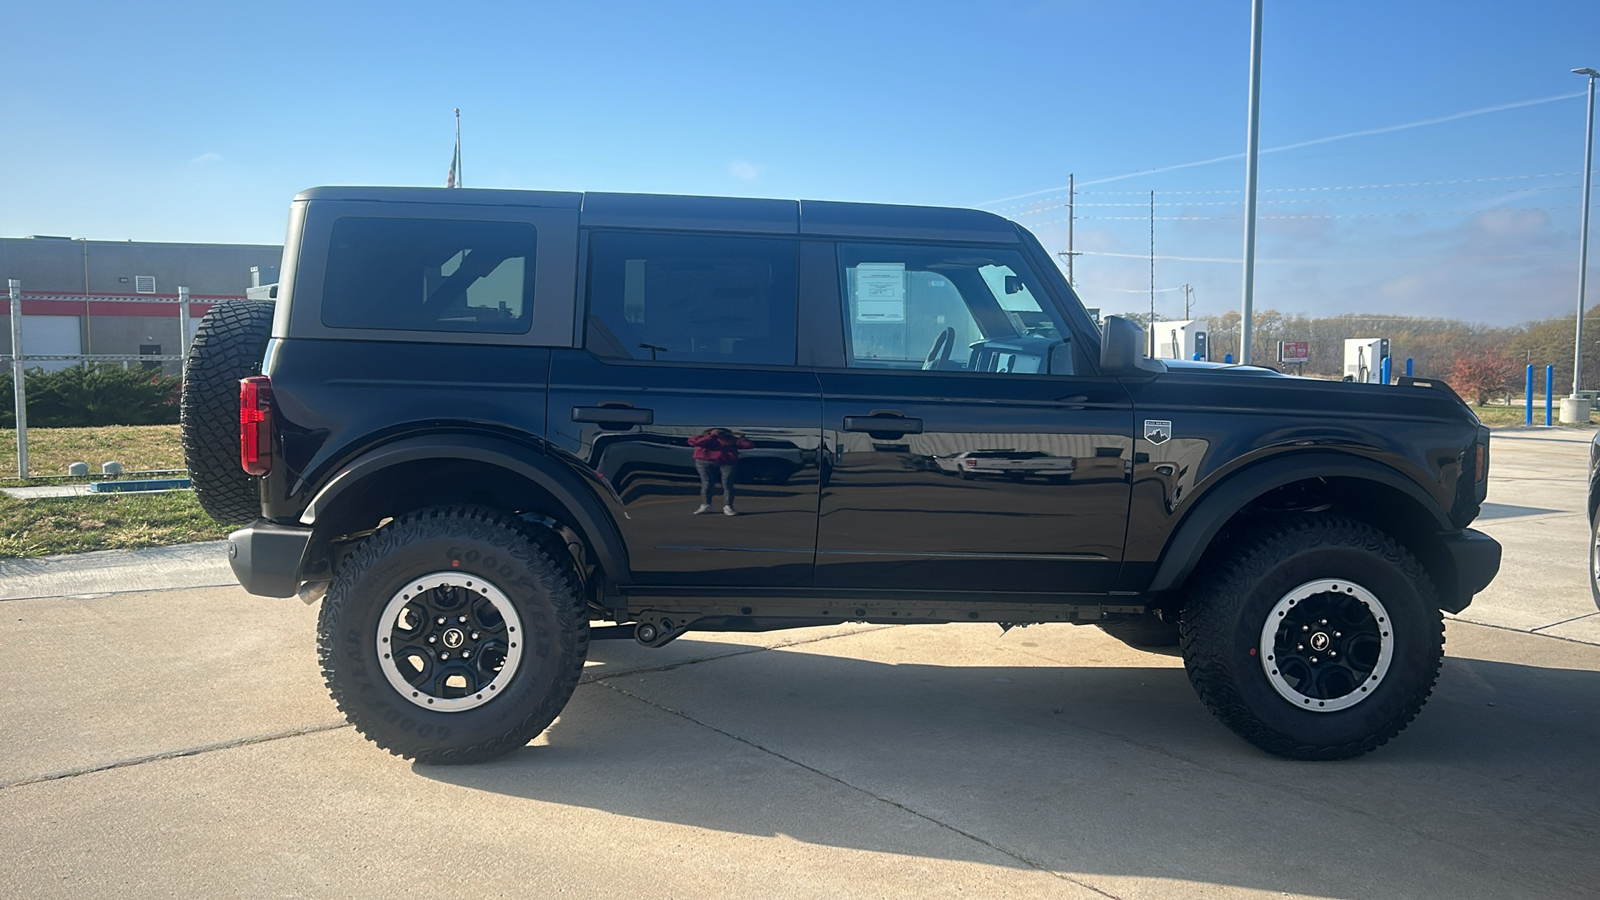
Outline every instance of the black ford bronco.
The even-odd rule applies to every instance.
[[[1199,698],[1238,735],[1288,758],[1347,758],[1381,745],[1409,724],[1430,694],[1442,661],[1442,611],[1461,611],[1499,570],[1500,545],[1469,528],[1486,494],[1488,432],[1443,382],[1405,378],[1397,385],[1348,384],[1282,376],[1268,369],[1146,359],[1138,327],[1114,316],[1097,328],[1036,238],[1017,224],[981,211],[826,202],[478,190],[315,188],[294,199],[277,301],[224,303],[204,319],[185,367],[184,444],[199,498],[215,518],[246,524],[228,540],[233,569],[251,594],[320,601],[320,664],[335,702],[366,737],[396,754],[428,762],[476,762],[521,747],[550,724],[573,693],[591,640],[623,636],[656,648],[690,631],[757,631],[841,623],[1090,623],[1137,647],[1178,646]]]

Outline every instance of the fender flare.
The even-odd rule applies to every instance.
[[[600,499],[573,471],[559,460],[536,449],[507,440],[480,434],[434,434],[399,439],[367,451],[338,470],[318,491],[300,517],[300,524],[314,526],[318,515],[330,509],[343,493],[373,474],[397,465],[427,459],[453,459],[487,463],[522,477],[550,494],[567,512],[577,530],[596,555],[597,561],[611,583],[630,583],[631,573],[624,543]]]
[[[1362,457],[1326,451],[1308,451],[1285,454],[1240,468],[1206,491],[1183,517],[1166,544],[1148,590],[1153,593],[1175,589],[1187,579],[1221,528],[1241,509],[1270,490],[1308,478],[1342,477],[1370,481],[1401,491],[1432,516],[1440,532],[1458,531],[1438,502],[1413,480],[1388,465]]]

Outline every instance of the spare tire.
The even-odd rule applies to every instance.
[[[181,431],[185,462],[198,501],[206,513],[222,524],[240,524],[260,516],[259,481],[243,471],[240,459],[238,396],[240,379],[260,373],[274,312],[273,302],[237,299],[215,304],[200,323],[185,360],[181,402]]]

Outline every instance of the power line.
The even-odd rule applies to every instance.
[[[1574,183],[1530,188],[1502,189],[1478,191],[1436,192],[1429,193],[1301,198],[1270,199],[1258,201],[1264,204],[1298,204],[1332,202],[1376,201],[1512,194],[1533,193],[1556,190],[1578,189],[1582,186]],[[1155,203],[1157,207],[1239,206],[1243,200],[1225,200],[1221,201],[1184,201]],[[1146,202],[1110,202],[1106,203],[1076,203],[1080,207],[1105,208],[1146,207]],[[1016,218],[1040,214],[1056,209],[1068,208],[1064,203],[1032,211],[1014,214]]]
[[[1371,190],[1452,185],[1546,178],[1582,176],[1582,171],[1545,173],[1444,180],[1372,184],[1267,188],[1260,189],[1258,193],[1286,193],[1325,192],[1353,190]],[[1017,209],[1046,208],[1059,208],[1061,204],[1051,204],[1050,201],[1069,196],[1063,193],[1020,204],[994,208],[994,212]],[[1210,190],[1189,190],[1159,191],[1163,195],[1234,195],[1244,193],[1237,189],[1214,189]],[[1148,191],[1087,191],[1077,190],[1076,195],[1117,196],[1145,196]]]
[[[1526,100],[1486,107],[1400,124],[1367,129],[1327,136],[1261,150],[1262,153],[1280,152],[1357,137],[1369,136],[1443,123],[1480,115],[1554,102],[1585,96],[1584,91],[1566,94]],[[1106,183],[1130,178],[1207,165],[1242,158],[1246,154],[1236,153],[1208,159],[1170,165],[1087,181],[1085,185]],[[1040,194],[1063,190],[1065,186],[1057,186],[988,201],[976,205],[989,206]]]
[[[1541,253],[1543,254],[1464,255],[1401,257],[1336,258],[1332,257],[1306,258],[1275,258],[1257,257],[1257,263],[1286,264],[1362,264],[1507,260],[1536,259],[1567,257],[1567,253]],[[1157,259],[1171,261],[1241,264],[1242,258],[1234,258],[1158,255]],[[1078,250],[1079,255],[1146,260],[1149,255],[1141,254]]]
[[[1366,218],[1474,215],[1495,212],[1555,211],[1577,209],[1577,204],[1551,207],[1503,207],[1484,209],[1408,212],[1278,215],[1257,216],[1259,220],[1312,220]],[[1156,216],[1156,221],[1217,221],[1238,219],[1240,215],[1219,215],[1215,216]],[[1117,221],[1149,221],[1149,216],[1076,216],[1080,220]],[[1033,224],[1029,227],[1040,227],[1065,221],[1065,217]]]

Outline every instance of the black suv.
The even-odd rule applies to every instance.
[[[277,302],[223,304],[203,322],[187,363],[183,438],[200,499],[215,517],[252,523],[231,535],[228,553],[243,587],[258,595],[320,600],[319,653],[331,695],[361,733],[394,753],[429,762],[474,762],[520,747],[552,722],[575,688],[590,640],[624,636],[656,648],[689,631],[756,631],[840,623],[1093,623],[1134,646],[1179,646],[1200,699],[1234,731],[1269,752],[1295,758],[1351,757],[1393,738],[1426,702],[1442,662],[1442,611],[1460,611],[1498,572],[1500,545],[1469,529],[1487,490],[1488,432],[1441,381],[1347,384],[1283,376],[1267,369],[1147,359],[1138,327],[1114,316],[1097,328],[1036,238],[1017,224],[981,211],[828,202],[476,190],[317,187],[294,199]]]

